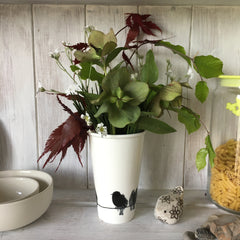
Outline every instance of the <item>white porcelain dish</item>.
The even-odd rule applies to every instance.
[[[40,217],[48,208],[52,200],[53,188],[53,180],[51,176],[45,172],[41,171],[33,170],[11,170],[7,171],[0,171],[0,178],[11,177],[26,177],[34,179],[39,182],[39,193],[19,201],[4,204],[0,204],[0,231],[6,231],[11,230],[22,227],[26,225],[31,223]]]
[[[0,205],[2,204],[9,203],[15,201],[17,201],[33,195],[39,192],[39,182],[31,178],[21,177],[3,177],[5,178],[0,178]]]

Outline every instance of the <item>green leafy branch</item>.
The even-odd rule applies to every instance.
[[[103,123],[107,128],[109,134],[125,134],[134,133],[146,130],[159,134],[166,134],[176,132],[175,128],[158,119],[166,112],[174,111],[178,116],[178,121],[184,124],[189,134],[198,130],[202,124],[208,133],[205,142],[206,147],[201,149],[197,154],[196,163],[198,170],[202,169],[206,164],[206,156],[209,155],[209,159],[211,166],[213,163],[214,153],[208,131],[206,127],[201,121],[199,115],[189,108],[183,105],[183,88],[187,88],[192,89],[188,82],[188,78],[183,81],[174,79],[174,77],[169,75],[167,85],[157,83],[159,76],[159,71],[153,51],[149,50],[146,54],[145,58],[145,62],[138,67],[138,71],[135,71],[131,62],[134,55],[138,55],[138,49],[146,44],[158,47],[165,47],[186,61],[189,66],[194,69],[200,78],[195,87],[195,96],[201,103],[205,102],[209,94],[209,90],[206,79],[217,77],[222,74],[222,70],[223,64],[220,59],[210,55],[206,56],[199,56],[191,57],[186,54],[184,47],[162,40],[149,40],[137,41],[139,35],[141,31],[150,35],[154,35],[152,30],[162,31],[157,25],[152,22],[147,20],[148,15],[130,14],[126,20],[126,26],[121,29],[115,35],[112,29],[106,34],[100,31],[91,29],[88,35],[88,42],[71,45],[64,44],[65,48],[65,52],[70,62],[70,72],[61,64],[59,52],[51,56],[56,60],[57,64],[74,82],[76,90],[67,97],[72,100],[80,116],[90,117],[92,124],[91,128],[95,130],[99,123]],[[129,29],[124,47],[118,46],[116,36],[127,27]],[[114,61],[121,53],[123,58],[114,65]],[[64,95],[56,91],[49,92]],[[130,50],[130,57],[126,56]]]

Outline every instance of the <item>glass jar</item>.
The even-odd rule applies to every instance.
[[[214,167],[211,168],[209,187],[209,191],[211,199],[216,205],[228,211],[240,214],[240,76],[228,76],[220,76],[218,80],[218,86],[214,94],[211,127],[211,137],[213,145],[215,148],[216,156],[214,160]]]

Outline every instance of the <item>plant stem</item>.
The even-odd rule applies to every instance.
[[[129,26],[125,26],[119,30],[115,35],[116,36],[122,31]]]
[[[116,130],[114,126],[112,126],[112,134],[115,135],[116,134]]]
[[[199,119],[202,125],[207,132],[208,135],[210,135],[210,132],[204,123],[201,119]]]
[[[76,85],[78,83],[76,81],[73,77],[66,69],[61,63],[58,59],[57,62],[56,60],[57,64],[61,70],[62,69],[65,73],[67,73],[68,76],[73,80]]]

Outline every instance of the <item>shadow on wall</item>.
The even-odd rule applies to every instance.
[[[0,170],[4,170],[11,169],[12,167],[12,145],[9,137],[5,127],[4,126],[3,122],[0,119]]]

